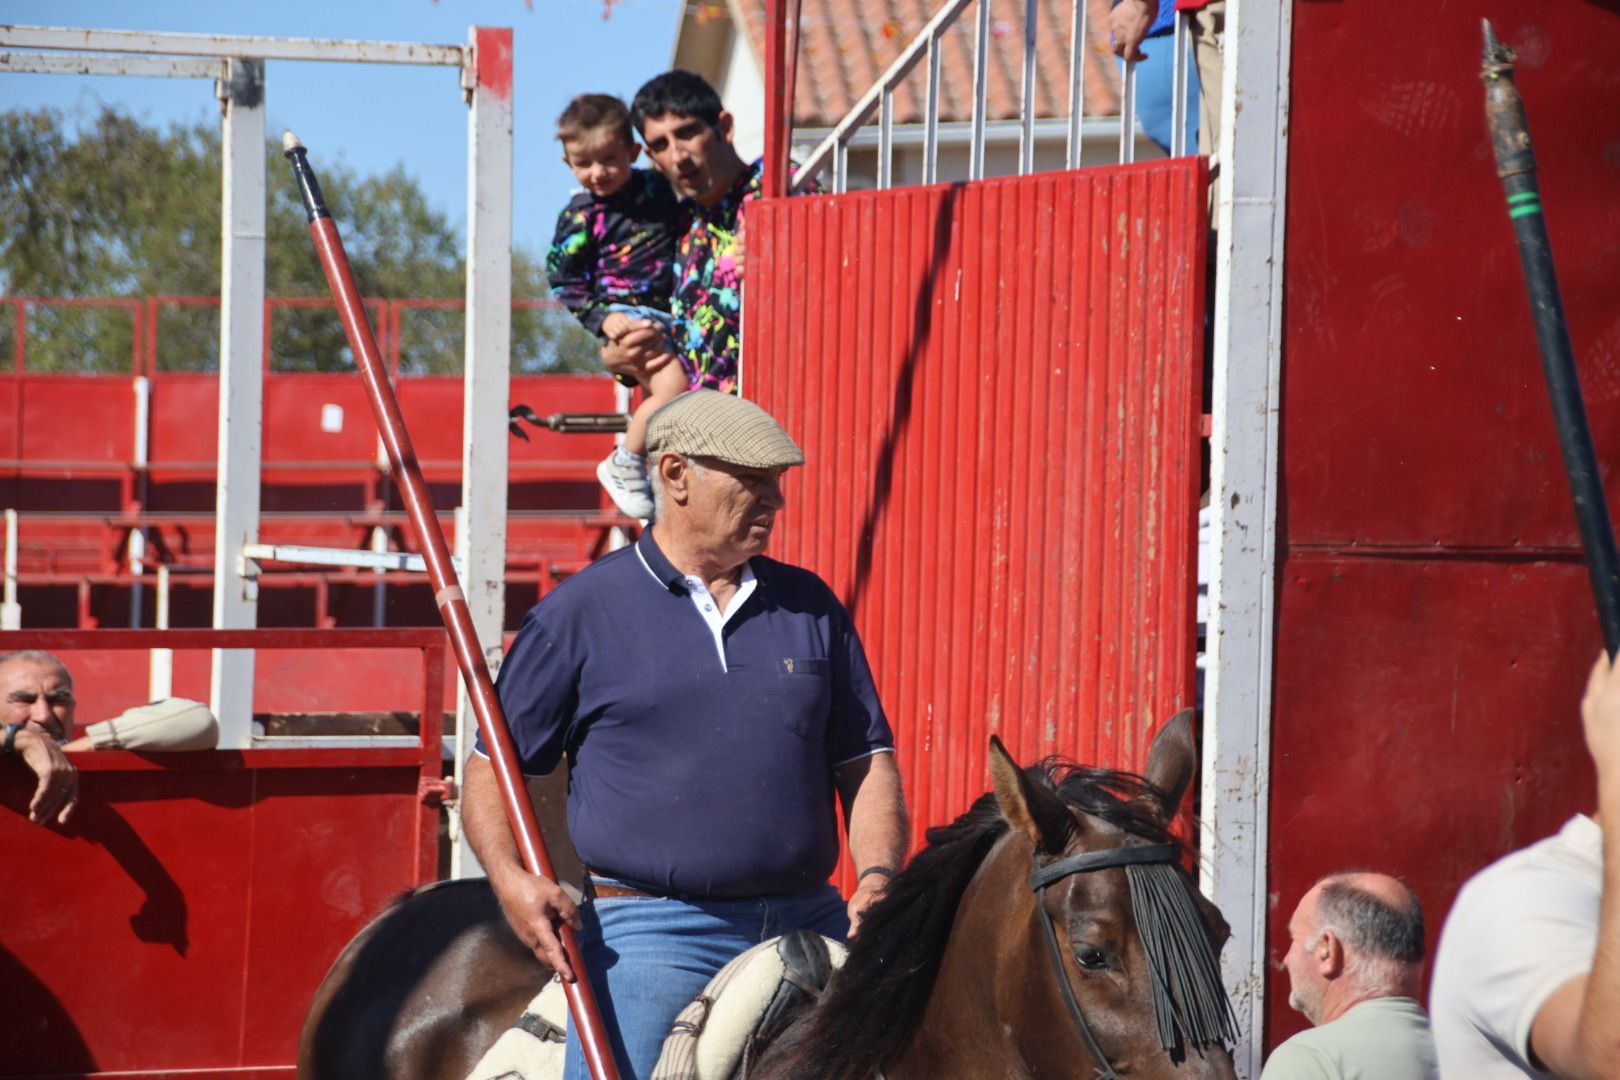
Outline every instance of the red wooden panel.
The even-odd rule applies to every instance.
[[[268,463],[351,461],[361,465],[377,460],[377,431],[363,383],[358,375],[291,373],[279,373],[264,379],[262,459]],[[335,423],[336,431],[323,430],[323,417]]]
[[[19,397],[16,422],[18,429],[18,457],[30,461],[116,462],[129,460],[133,450],[135,397],[130,376],[27,375],[18,377]]]
[[[1280,963],[1288,945],[1287,921],[1300,896],[1319,876],[1351,865],[1377,868],[1405,877],[1424,901],[1431,950],[1456,889],[1470,874],[1500,855],[1555,831],[1571,813],[1595,806],[1594,776],[1580,730],[1578,703],[1590,665],[1600,648],[1584,567],[1575,563],[1510,563],[1481,560],[1414,561],[1294,555],[1279,582],[1280,622],[1286,633],[1277,654],[1271,781],[1270,978],[1267,994],[1270,1045],[1301,1029],[1304,1020],[1287,1007],[1288,984]]]
[[[1339,63],[1300,63],[1292,68],[1287,229],[1284,409],[1282,415],[1289,494],[1284,507],[1291,542],[1474,548],[1572,546],[1576,542],[1517,253],[1488,144],[1478,75],[1482,16],[1519,50],[1518,80],[1533,133],[1547,220],[1601,461],[1620,457],[1620,205],[1615,185],[1620,143],[1600,118],[1620,115],[1620,88],[1612,59],[1620,53],[1620,18],[1610,6],[1565,0],[1533,5],[1494,4],[1479,0],[1424,6],[1421,20],[1400,0],[1296,5],[1294,56],[1354,55],[1353,80]],[[1620,494],[1620,477],[1609,476],[1611,499]]]
[[[341,945],[392,895],[414,883],[417,770],[413,765],[374,768],[320,767],[321,752],[305,752],[306,765],[257,768],[258,754],[186,754],[185,769],[147,769],[136,755],[99,751],[85,779],[77,824],[66,833],[29,823],[22,814],[32,787],[17,766],[0,768],[0,893],[29,897],[27,916],[13,921],[0,948],[0,1005],[24,1037],[10,1039],[0,1061],[0,1076],[14,1077],[290,1065],[304,1006]]]
[[[806,449],[808,467],[788,478],[789,507],[774,554],[821,572],[851,608],[867,645],[899,742],[901,763],[917,829],[956,816],[988,785],[984,759],[988,735],[996,732],[1024,760],[1056,751],[1089,763],[1139,768],[1152,731],[1191,698],[1198,379],[1202,356],[1205,172],[1201,160],[1189,160],[884,192],[770,201],[751,208],[745,392],[775,414]]]
[[[219,393],[217,375],[189,373],[160,373],[152,377],[152,390],[149,459],[154,465],[169,463],[213,463],[218,457],[218,423]]]

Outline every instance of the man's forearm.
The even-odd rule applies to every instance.
[[[487,758],[475,753],[468,758],[464,772],[461,800],[462,827],[482,866],[494,884],[505,871],[522,868],[522,859],[506,813],[506,809],[492,765]]]
[[[864,767],[840,785],[845,801],[850,853],[857,872],[875,865],[897,870],[902,866],[908,842],[908,830],[900,776],[893,753],[880,753],[863,760]]]
[[[1599,769],[1599,815],[1603,839],[1603,876],[1596,950],[1592,969],[1587,978],[1577,1029],[1577,1041],[1588,1076],[1620,1077],[1620,775],[1604,775],[1605,770]]]

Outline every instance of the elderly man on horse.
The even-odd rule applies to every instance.
[[[498,688],[526,774],[546,775],[566,753],[570,766],[568,827],[586,869],[585,904],[577,909],[557,884],[523,870],[488,760],[476,752],[467,768],[462,810],[468,834],[517,936],[565,978],[572,978],[555,932],[565,919],[577,926],[590,975],[626,1078],[649,1075],[673,1018],[729,959],[765,938],[803,927],[842,938],[881,892],[904,858],[906,827],[891,733],[850,615],[819,577],[763,556],[784,501],[780,479],[804,457],[792,439],[758,405],[702,389],[682,396],[653,415],[647,435],[658,517],[635,545],[604,557],[559,587],[527,615],[501,672]],[[834,797],[842,803],[860,883],[847,906],[827,881],[839,854]],[[585,1077],[584,1060],[570,1031],[568,1077]]]

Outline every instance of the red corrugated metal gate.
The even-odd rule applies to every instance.
[[[1200,378],[1203,360],[1207,169],[1200,158],[841,196],[766,200],[749,209],[745,393],[776,415],[807,451],[808,465],[787,483],[788,507],[773,554],[822,573],[854,612],[899,740],[901,766],[918,828],[956,816],[989,785],[984,763],[988,734],[998,733],[1021,760],[1057,752],[1085,762],[1136,768],[1157,725],[1192,699]]]

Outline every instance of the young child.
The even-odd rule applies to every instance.
[[[591,334],[614,341],[646,318],[660,323],[672,339],[677,335],[669,312],[673,281],[673,257],[685,223],[669,183],[658,171],[631,168],[640,149],[634,140],[628,109],[616,96],[587,93],[575,98],[558,118],[557,133],[564,150],[563,159],[583,188],[559,214],[555,237],[546,262],[552,297],[568,307]],[[647,421],[652,412],[689,388],[685,370],[674,357],[641,382],[645,398],[630,419],[623,444],[597,467],[598,477],[621,511],[632,518],[651,519],[654,511],[645,455]]]

